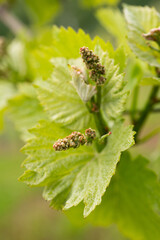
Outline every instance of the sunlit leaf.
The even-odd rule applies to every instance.
[[[120,116],[124,109],[129,92],[125,90],[125,87],[126,83],[124,80],[124,73],[119,74],[119,66],[114,64],[114,60],[109,58],[108,56],[104,54],[102,58],[102,63],[105,67],[106,71],[106,79],[107,79],[103,87],[102,88],[102,109],[104,116],[107,121],[107,122],[112,121],[118,117]]]
[[[40,81],[36,82],[38,95],[41,103],[44,107],[49,115],[51,119],[59,123],[63,123],[63,125],[67,126],[72,129],[75,130],[86,128],[93,125],[93,117],[91,113],[89,113],[87,108],[84,102],[80,98],[76,90],[71,82],[72,78],[69,70],[67,64],[64,66],[59,66],[55,67],[53,72],[51,76],[48,80],[44,81]]]
[[[111,182],[102,199],[102,203],[95,210],[85,221],[94,224],[94,225],[107,226],[111,224],[117,224],[118,228],[124,235],[130,239],[137,240],[151,240],[153,239],[158,240],[160,236],[160,218],[159,214],[160,208],[160,185],[154,172],[146,167],[149,161],[141,156],[138,157],[133,161],[128,153],[123,154],[119,164],[118,165],[115,176],[112,178]],[[66,213],[74,222],[79,221],[84,222],[81,216],[83,209],[83,205],[80,207],[73,208]]]
[[[148,33],[151,29],[160,27],[160,16],[158,12],[153,8],[145,7],[137,7],[125,5],[124,10],[124,12],[128,28],[128,38],[129,44],[133,52],[141,59],[145,61],[150,65],[153,66],[160,67],[160,63],[159,52],[155,50],[153,50],[148,44],[148,42],[142,35]]]
[[[160,85],[160,78],[156,77],[152,76],[154,77],[146,77],[142,79],[140,83],[142,84],[140,85]]]
[[[94,49],[96,45],[100,45],[103,50],[104,51],[108,51],[109,53],[113,51],[113,47],[112,46],[109,42],[105,43],[101,38],[97,36],[92,40],[89,35],[85,33],[82,29],[79,29],[78,32],[74,31],[70,26],[66,29],[63,27],[57,28],[59,27],[54,26],[52,31],[53,35],[52,36],[53,41],[52,46],[47,48],[47,45],[44,50],[49,52],[47,53],[53,56],[51,57],[63,57],[68,59],[72,58],[72,59],[80,57],[79,52],[80,47],[86,46],[90,49]]]
[[[57,62],[53,72],[51,76],[48,80],[43,81],[39,81],[36,83],[38,95],[41,103],[49,115],[51,119],[59,123],[62,123],[66,126],[73,130],[77,129],[84,129],[92,126],[94,129],[94,124],[93,115],[88,109],[86,105],[80,98],[74,86],[73,86],[71,74],[67,65],[67,62],[64,58],[63,65],[60,65],[58,62],[62,60],[60,58]],[[111,126],[114,120],[118,118],[124,109],[128,92],[124,89],[125,87],[124,74],[119,74],[119,66],[114,64],[114,60],[108,57],[108,53],[104,53],[101,49],[96,47],[94,52],[102,55],[101,60],[106,69],[106,81],[102,88],[102,112],[109,125],[111,121]],[[79,61],[76,60],[74,66],[80,67],[76,65]]]
[[[96,87],[90,84],[86,84],[85,81],[84,76],[79,72],[82,70],[78,70],[73,68],[71,69],[73,84],[78,94],[82,100],[82,101],[86,102],[90,100],[96,93]]]
[[[127,31],[126,26],[125,20],[123,15],[119,9],[111,8],[101,8],[103,9],[98,9],[96,13],[96,16],[99,21],[102,25],[110,34],[114,36],[118,43],[123,44],[124,44],[126,49],[128,48],[126,40]]]
[[[77,149],[70,150],[59,152],[55,152],[52,146],[57,138],[66,136],[68,130],[61,128],[54,123],[43,121],[41,121],[39,125],[31,130],[31,132],[34,136],[23,149],[23,152],[29,155],[23,164],[28,170],[20,177],[20,180],[32,186],[45,186],[44,194],[43,195],[46,200],[50,200],[53,206],[59,208],[63,207],[67,209],[77,205],[82,201],[85,203],[84,214],[85,218],[93,211],[95,207],[101,203],[101,198],[109,184],[112,176],[115,172],[116,166],[120,158],[121,153],[134,144],[132,126],[124,127],[123,123],[119,122],[113,127],[111,136],[109,136],[107,146],[99,153],[91,146],[83,146]]]

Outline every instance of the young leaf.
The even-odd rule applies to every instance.
[[[140,84],[143,85],[160,85],[160,78],[152,76],[153,77],[145,77],[141,80]]]
[[[128,28],[128,38],[129,44],[133,52],[141,59],[145,61],[150,65],[153,66],[160,67],[160,63],[159,52],[155,50],[154,50],[149,46],[147,40],[142,35],[148,33],[151,29],[160,27],[160,16],[158,12],[153,8],[145,7],[137,7],[125,5],[124,8],[124,12]]]
[[[102,64],[105,66],[106,74],[105,76],[107,80],[102,88],[102,100],[101,104],[103,114],[108,123],[114,120],[121,115],[122,111],[123,112],[127,97],[128,97],[129,92],[125,90],[125,87],[126,83],[124,80],[124,75],[123,73],[119,74],[119,66],[114,64],[114,60],[109,58],[105,53],[102,58]]]
[[[126,79],[128,80],[126,88],[131,91],[133,91],[139,83],[143,77],[143,73],[144,67],[143,68],[142,63],[146,65],[147,64],[143,62],[138,59],[130,59],[130,60],[127,65],[126,74]]]
[[[126,55],[127,57],[126,51],[126,47],[124,48],[123,46],[119,46],[121,47],[118,47],[114,53],[114,56],[109,56],[112,58],[114,58],[115,64],[119,66],[120,69],[118,70],[121,72],[123,72],[126,66]]]
[[[104,8],[98,9],[97,13],[96,11],[96,16],[99,21],[106,30],[112,35],[116,38],[117,42],[125,45],[125,48],[127,48],[126,36],[127,34],[126,25],[124,17],[118,8],[117,9],[109,7],[108,8]]]
[[[85,203],[84,214],[85,218],[93,211],[95,207],[101,203],[101,198],[109,184],[112,177],[115,172],[116,166],[120,158],[121,153],[134,144],[132,126],[124,127],[123,122],[117,122],[113,128],[112,133],[108,138],[107,146],[100,153],[96,152],[93,146],[83,146],[77,149],[70,149],[66,151],[59,152],[55,152],[52,146],[58,137],[62,138],[68,135],[68,130],[64,128],[60,128],[57,124],[45,121],[41,121],[37,127],[33,128],[30,132],[35,135],[34,138],[29,140],[28,144],[23,148],[23,152],[29,155],[23,164],[28,170],[20,177],[20,180],[32,186],[45,186],[44,194],[43,195],[46,200],[51,200],[51,205],[57,208],[62,208],[67,209],[77,205],[82,201]]]
[[[104,52],[105,51],[112,52],[113,48],[111,44],[109,43],[105,43],[101,38],[97,36],[92,40],[89,35],[85,33],[82,29],[80,29],[76,32],[70,27],[69,26],[66,30],[64,27],[59,28],[55,26],[53,28],[53,35],[52,33],[53,39],[52,46],[46,47],[48,46],[44,46],[44,51],[48,51],[48,55],[49,54],[53,57],[63,57],[68,59],[72,59],[79,58],[79,49],[84,46],[88,47],[88,48],[94,50],[95,46],[100,45]]]
[[[73,84],[77,92],[82,100],[82,101],[86,102],[90,100],[96,93],[96,87],[92,85],[88,84],[85,83],[85,80],[82,72],[78,68],[78,70],[74,68],[71,69]]]
[[[147,168],[148,160],[141,156],[138,156],[133,162],[130,156],[126,151],[122,156],[117,168],[116,173],[113,177],[110,184],[103,197],[101,205],[96,208],[94,212],[90,214],[89,218],[86,218],[86,222],[89,222],[95,225],[106,226],[113,224],[117,224],[118,228],[124,235],[130,239],[135,240],[153,240],[151,239],[159,240],[160,234],[160,218],[159,214],[160,208],[160,185],[154,172]],[[82,212],[82,204],[81,207],[72,208],[66,212],[70,219],[74,221],[80,221],[80,217]],[[71,217],[76,215],[76,219]],[[81,221],[84,222],[84,221],[81,217]]]
[[[84,102],[80,98],[73,85],[71,81],[72,78],[66,62],[63,66],[55,66],[54,70],[51,76],[48,80],[44,81],[38,81],[36,85],[39,99],[41,103],[44,107],[51,118],[53,120],[58,123],[63,123],[63,125],[67,126],[71,129],[78,130],[94,126],[92,113],[91,115],[88,110]]]
[[[63,61],[63,66],[57,63],[51,76],[48,80],[44,81],[37,81],[36,85],[39,99],[51,118],[53,120],[58,123],[62,123],[66,126],[73,130],[78,129],[76,130],[84,129],[90,127],[95,128],[94,123],[93,114],[89,112],[84,102],[80,99],[79,95],[84,99],[87,100],[90,98],[94,91],[94,87],[89,87],[89,96],[82,96],[82,93],[78,95],[72,83],[71,79],[71,75],[67,65],[67,61]],[[106,70],[106,81],[102,88],[102,113],[107,121],[111,121],[112,122],[119,117],[124,109],[124,107],[128,93],[125,89],[124,74],[119,74],[119,66],[115,65],[113,59],[108,58],[108,53],[104,53],[99,45],[97,45],[94,52],[97,54],[97,52],[101,54],[101,60]],[[79,67],[75,65],[80,61],[76,60],[74,66]],[[85,88],[87,91],[87,87],[85,84]],[[59,58],[59,61],[63,60]]]

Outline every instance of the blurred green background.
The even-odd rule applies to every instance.
[[[49,208],[49,204],[41,197],[42,189],[30,188],[17,180],[23,171],[20,166],[25,157],[25,156],[18,151],[24,144],[21,140],[12,123],[6,118],[3,132],[0,136],[0,239],[7,240],[59,240],[63,239],[68,240],[72,239],[77,240],[97,239],[101,240],[105,239],[110,240],[122,240],[126,238],[121,235],[115,225],[107,229],[103,228],[95,228],[89,225],[84,227],[75,226],[61,213],[53,210]],[[106,40],[106,31],[99,23],[95,16],[95,12],[98,6],[93,6],[92,1],[85,0],[81,1],[71,0],[64,0],[58,1],[50,0],[47,9],[47,4],[42,0],[36,1],[32,0],[13,0],[8,3],[9,12],[15,16],[29,28],[38,29],[44,27],[44,25],[50,25],[55,24],[59,26],[72,26],[75,30],[81,28],[92,36],[99,35]],[[122,1],[117,5],[121,8],[124,2],[129,4],[138,5],[144,5],[155,6],[157,10],[160,10],[160,5],[159,1],[147,0],[128,0]],[[155,138],[145,144],[140,146],[142,150],[136,149],[142,152],[147,156],[153,155],[154,148],[158,141],[156,136]],[[11,39],[15,36],[7,27],[7,26],[0,21],[0,35],[6,37],[7,39]],[[151,116],[148,122],[148,126],[152,124],[153,118],[158,122],[155,116]],[[4,1],[0,1],[0,4],[4,4]]]

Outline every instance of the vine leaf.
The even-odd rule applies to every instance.
[[[124,13],[128,28],[128,38],[129,44],[132,50],[141,60],[145,61],[150,65],[158,67],[160,67],[160,65],[159,52],[151,49],[147,43],[147,42],[142,35],[143,34],[148,33],[151,29],[160,27],[160,15],[154,8],[144,7],[136,7],[125,5],[124,6]]]
[[[107,80],[102,88],[102,104],[101,102],[102,111],[107,122],[109,123],[111,122],[120,116],[124,109],[129,92],[130,91],[125,90],[125,87],[126,83],[124,80],[124,73],[119,74],[119,66],[114,64],[114,59],[108,58],[108,54],[104,54],[102,58],[102,64],[105,66],[106,74],[105,76]]]
[[[44,81],[42,80],[37,81],[36,85],[39,100],[44,107],[47,112],[52,120],[58,123],[62,123],[69,128],[75,130],[75,129],[79,130],[88,128],[89,127],[95,128],[93,114],[89,112],[85,104],[82,100],[88,100],[92,95],[95,92],[93,87],[81,86],[86,89],[85,93],[80,93],[80,89],[76,92],[74,85],[75,85],[75,77],[72,84],[72,79],[71,74],[68,67],[67,62],[72,62],[64,59],[58,58],[58,60],[54,67],[54,70],[50,78]],[[106,70],[106,76],[107,80],[102,88],[102,113],[108,122],[109,126],[113,126],[113,121],[119,117],[124,109],[128,93],[125,88],[124,74],[119,74],[119,66],[114,64],[114,59],[109,58],[108,53],[98,50],[97,46],[94,52],[98,53],[97,51],[101,52],[101,61],[104,66]],[[81,61],[76,58],[74,66],[80,68],[76,64]],[[87,95],[88,87],[89,89],[88,97]],[[54,64],[54,59],[52,59],[52,63]],[[62,65],[58,64],[63,61]],[[74,63],[74,60],[71,61]],[[80,99],[79,94],[81,97]]]
[[[143,85],[160,85],[160,78],[152,76],[150,77],[145,77],[141,80],[140,84]]]
[[[96,87],[92,85],[88,84],[85,83],[84,75],[82,75],[81,70],[78,70],[72,67],[71,70],[72,77],[73,83],[74,86],[78,94],[82,100],[82,101],[86,102],[90,100],[96,93]]]
[[[103,50],[112,53],[113,49],[112,45],[109,42],[105,43],[101,38],[97,36],[92,40],[89,35],[85,33],[82,29],[79,29],[76,33],[70,26],[66,29],[63,27],[58,28],[57,26],[54,26],[52,32],[52,46],[50,47],[45,46],[47,45],[42,45],[41,50],[44,49],[44,52],[53,57],[62,57],[68,59],[74,59],[79,58],[79,48],[85,46],[92,50],[96,47],[94,46],[100,45]]]
[[[79,204],[82,200],[85,204],[84,213],[85,217],[89,215],[101,201],[102,196],[106,190],[114,173],[122,151],[124,151],[134,144],[132,127],[130,126],[124,127],[123,122],[117,122],[113,128],[112,133],[108,140],[107,146],[99,153],[96,152],[93,145],[89,146],[83,146],[77,149],[70,149],[66,151],[59,152],[55,152],[52,147],[57,138],[62,138],[68,135],[68,130],[64,128],[60,128],[58,124],[46,121],[41,121],[38,126],[29,131],[34,134],[34,138],[30,139],[27,144],[23,149],[23,152],[29,155],[23,164],[27,169],[25,173],[20,178],[20,180],[32,186],[45,186],[43,195],[45,199],[51,201],[51,206],[61,209],[68,209]]]
[[[71,81],[71,75],[67,65],[67,63],[62,66],[56,65],[51,76],[48,80],[44,81],[38,81],[36,84],[38,96],[42,105],[43,105],[45,109],[49,115],[51,119],[58,123],[62,123],[69,128],[74,130],[74,129],[78,130],[86,128],[90,126],[94,128],[93,117],[82,100],[80,98],[73,85]]]
[[[123,48],[118,48],[115,52],[113,47],[109,42],[105,43],[101,38],[96,37],[92,40],[89,35],[84,33],[81,29],[77,32],[76,32],[71,28],[66,29],[62,27],[58,29],[55,25],[53,28],[53,42],[52,47],[41,45],[41,51],[50,58],[54,68],[53,75],[45,81],[37,81],[36,85],[39,98],[41,103],[48,113],[52,120],[59,123],[62,123],[71,129],[78,130],[90,127],[94,127],[94,122],[92,114],[88,112],[88,110],[85,105],[76,92],[71,82],[71,78],[67,63],[75,66],[79,68],[84,67],[80,58],[79,50],[81,46],[86,46],[99,56],[101,60],[105,64],[108,80],[106,85],[105,83],[105,91],[103,91],[103,105],[102,112],[103,110],[107,121],[109,120],[112,124],[115,119],[120,116],[123,110],[128,94],[125,90],[123,74],[118,74],[124,69],[126,57]],[[104,61],[102,59],[105,54],[103,53],[107,53],[107,56]],[[87,126],[89,122],[91,126]]]
[[[124,44],[125,45],[125,49],[128,48],[126,40],[127,31],[126,30],[126,25],[124,17],[120,10],[115,8],[107,7],[109,8],[102,8],[97,10],[96,15],[97,18],[102,26],[112,35],[113,35],[120,44]],[[119,27],[120,26],[122,27]]]
[[[130,239],[137,240],[153,240],[151,239],[159,240],[160,232],[160,218],[159,214],[160,208],[160,185],[158,181],[155,173],[147,167],[149,161],[143,157],[139,156],[133,161],[129,153],[125,152],[122,156],[117,168],[116,173],[113,177],[110,184],[105,193],[102,199],[101,205],[96,208],[94,212],[89,215],[85,220],[85,222],[89,222],[95,225],[104,226],[108,226],[112,224],[117,224],[118,228],[124,235]],[[83,210],[83,205],[74,207],[67,211],[66,212],[71,221],[77,222],[79,224],[84,223],[84,219],[81,218],[81,214]]]
[[[61,58],[70,60],[71,59],[75,59],[79,58],[80,54],[79,53],[80,48],[84,46],[88,47],[90,50],[94,50],[94,53],[98,55],[99,55],[99,53],[95,51],[95,49],[101,47],[101,51],[108,52],[110,58],[114,58],[116,64],[119,64],[122,70],[124,69],[126,54],[125,55],[126,50],[125,50],[120,46],[115,52],[112,44],[108,41],[107,43],[103,41],[100,37],[97,36],[92,40],[89,35],[85,33],[82,29],[79,29],[76,33],[70,26],[66,29],[63,27],[58,28],[57,26],[54,26],[52,32],[45,42],[43,42],[42,41],[40,50],[42,57],[47,56],[49,60],[50,58],[56,65],[56,61],[53,59]],[[49,43],[48,44],[44,43],[50,39]]]

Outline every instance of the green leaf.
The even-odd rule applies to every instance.
[[[93,114],[89,112],[85,104],[80,98],[78,94],[75,89],[71,80],[71,75],[67,65],[67,62],[71,63],[71,60],[69,61],[59,58],[55,58],[57,62],[51,77],[45,81],[37,81],[36,85],[39,99],[42,104],[49,115],[51,119],[58,123],[62,123],[71,129],[76,130],[85,129],[89,127],[95,128],[94,123]],[[122,112],[123,112],[128,95],[128,91],[125,90],[125,86],[124,75],[119,73],[119,66],[114,64],[114,59],[108,58],[108,53],[104,53],[99,45],[97,45],[94,50],[95,54],[99,55],[102,63],[105,67],[106,71],[106,81],[102,88],[102,113],[109,125],[109,126],[113,125],[113,121],[119,117],[120,117]],[[88,100],[92,94],[94,89],[90,87],[90,92],[88,96],[83,96],[81,92],[81,97]],[[76,59],[74,66],[79,68],[80,59]],[[81,62],[80,67],[83,66]],[[72,60],[73,64],[75,62]]]
[[[114,59],[109,58],[107,54],[103,54],[102,61],[102,65],[104,65],[105,66],[106,74],[105,76],[107,80],[102,88],[102,100],[101,104],[102,112],[105,118],[108,123],[113,121],[121,115],[124,110],[126,102],[129,92],[125,90],[125,87],[126,83],[124,80],[124,73],[119,74],[119,66],[114,64]]]
[[[97,13],[96,11],[96,16],[99,21],[104,28],[112,35],[115,37],[118,42],[125,45],[125,48],[127,48],[126,36],[127,34],[126,25],[124,17],[119,9],[111,8],[107,7],[109,8],[104,8],[98,9]]]
[[[92,85],[88,84],[85,83],[84,75],[80,74],[77,69],[72,68],[71,71],[72,76],[73,84],[78,94],[82,100],[82,101],[86,102],[90,100],[96,93],[96,87]]]
[[[122,47],[124,46],[119,46],[115,51],[113,56],[109,56],[112,58],[114,58],[115,64],[119,66],[120,70],[119,68],[119,71],[122,72],[125,70],[126,66],[126,48]]]
[[[86,46],[90,49],[94,49],[96,45],[100,45],[103,51],[108,51],[109,53],[113,51],[113,47],[112,46],[109,42],[105,43],[102,39],[97,36],[92,40],[89,35],[85,33],[82,29],[80,29],[76,32],[70,27],[69,26],[66,30],[63,26],[59,28],[55,26],[53,28],[53,33],[52,35],[53,39],[52,46],[48,47],[44,45],[44,51],[45,51],[53,57],[63,57],[68,59],[72,59],[79,58],[80,55],[79,52],[80,47]]]
[[[144,61],[146,61],[149,65],[153,66],[160,67],[160,63],[159,52],[154,50],[149,47],[147,40],[146,41],[142,35],[143,34],[148,33],[151,29],[160,27],[160,16],[158,12],[153,8],[145,7],[136,7],[125,5],[124,8],[124,12],[128,28],[128,38],[129,44],[132,50],[138,57]]]
[[[133,91],[137,85],[139,85],[140,82],[143,77],[144,67],[142,65],[143,62],[138,59],[130,59],[130,60],[127,65],[126,74],[126,79],[128,80],[127,85],[128,86],[126,86],[128,90]]]
[[[30,85],[28,84],[24,84],[23,88],[21,85],[20,89],[21,89],[16,96],[9,100],[8,104],[8,108],[9,116],[14,123],[16,128],[20,133],[23,140],[26,140],[31,137],[31,135],[28,131],[28,127],[29,128],[33,127],[36,124],[38,120],[47,118],[45,113],[44,112],[42,107],[39,102],[36,98],[35,96],[35,92],[34,88]]]
[[[140,84],[143,85],[160,85],[160,78],[152,76],[153,77],[145,77],[141,80]]]
[[[147,160],[141,156],[139,156],[133,161],[128,153],[124,153],[117,168],[116,173],[113,177],[110,184],[103,197],[101,205],[97,207],[93,213],[88,217],[86,218],[86,222],[89,222],[95,225],[106,226],[113,224],[117,224],[118,228],[124,235],[130,239],[137,240],[153,240],[151,239],[159,240],[160,234],[160,227],[159,229],[160,221],[159,211],[160,209],[160,185],[154,172],[147,168],[148,160]],[[74,222],[78,220],[84,222],[80,217],[82,212],[83,206],[79,207],[73,208],[66,213]],[[76,219],[71,217],[76,215]]]
[[[84,102],[80,98],[73,85],[71,81],[71,76],[66,62],[63,66],[55,66],[54,70],[51,76],[48,80],[44,81],[38,81],[36,84],[39,99],[42,104],[49,115],[51,119],[58,123],[63,123],[63,125],[67,126],[71,129],[75,130],[79,130],[90,126],[94,126],[92,113],[91,115],[88,110]]]
[[[50,59],[54,56],[46,50],[46,46],[48,49],[48,46],[52,47],[52,38],[53,33],[52,32],[52,28],[41,28],[40,31],[36,32],[36,36],[35,34],[32,38],[27,39],[25,35],[21,37],[23,37],[23,43],[25,44],[25,48],[27,51],[27,56],[29,68],[30,73],[32,73],[32,76],[31,81],[33,78],[33,80],[38,77],[41,78],[47,78],[52,73],[53,67],[50,61]]]
[[[134,144],[132,128],[131,126],[124,127],[123,122],[117,122],[113,128],[106,147],[100,153],[96,152],[93,145],[89,146],[83,146],[77,149],[70,149],[66,151],[59,152],[55,152],[52,147],[54,142],[58,138],[62,138],[68,135],[68,130],[64,128],[60,128],[59,125],[45,121],[41,121],[37,127],[33,128],[30,132],[34,134],[34,138],[30,139],[27,145],[23,148],[23,152],[29,155],[22,165],[28,169],[20,178],[20,180],[32,186],[46,186],[43,195],[45,199],[51,201],[51,205],[57,208],[62,208],[67,209],[77,205],[82,201],[85,203],[84,214],[85,218],[93,211],[95,207],[101,203],[101,198],[109,184],[112,177],[115,172],[116,166],[120,158],[121,152],[124,151]]]
[[[153,171],[155,171],[158,177],[158,180],[160,180],[160,157],[159,152],[157,157],[156,155],[156,158],[150,162],[150,165],[149,165]],[[157,133],[160,133],[160,128],[155,130],[157,130]]]

